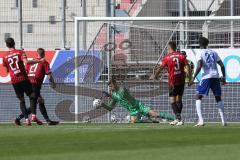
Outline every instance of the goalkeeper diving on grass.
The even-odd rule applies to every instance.
[[[126,108],[130,114],[131,118],[130,117],[131,123],[135,123],[138,122],[138,116],[146,116],[152,118],[159,118],[170,121],[175,120],[175,116],[164,112],[160,112],[153,110],[152,109],[133,97],[125,87],[119,87],[115,79],[111,79],[108,84],[110,92],[110,93],[105,92],[104,90],[103,95],[103,96],[108,98],[110,99],[107,103],[101,102],[99,101],[100,105],[97,107],[103,107],[108,110],[111,111],[114,107],[117,103],[118,104],[122,107]]]

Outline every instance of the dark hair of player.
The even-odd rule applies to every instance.
[[[43,58],[45,57],[45,50],[42,48],[38,48],[37,51],[40,57]]]
[[[209,40],[208,39],[204,37],[200,37],[199,39],[199,43],[200,47],[205,48],[208,46],[209,42]]]
[[[116,84],[117,83],[115,79],[111,79],[108,83],[108,85],[112,84]]]
[[[9,48],[15,48],[15,42],[13,38],[8,38],[4,41],[6,42],[6,46]]]
[[[181,55],[182,53],[186,58],[187,56],[187,55],[185,51],[180,51]]]
[[[177,47],[176,42],[172,41],[171,40],[168,44],[171,49],[175,51],[176,51]]]

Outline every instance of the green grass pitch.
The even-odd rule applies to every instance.
[[[227,127],[223,127],[218,124],[209,124],[202,128],[195,128],[192,123],[184,126],[178,127],[160,124],[63,124],[56,126],[45,126],[18,127],[7,124],[0,124],[0,160],[79,160],[164,160],[235,160],[240,159],[240,124],[231,124]]]

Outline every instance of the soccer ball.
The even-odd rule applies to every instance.
[[[94,99],[93,103],[93,107],[99,107],[101,104],[101,100],[99,99]]]
[[[91,123],[91,118],[87,115],[85,116],[83,116],[82,122],[85,123]]]
[[[117,123],[117,119],[115,114],[112,114],[111,117],[111,122],[113,123]]]

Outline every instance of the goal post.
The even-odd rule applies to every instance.
[[[75,122],[82,121],[84,118],[78,114],[83,113],[87,113],[85,116],[96,122],[109,122],[109,117],[111,117],[119,122],[123,122],[127,121],[128,113],[123,109],[118,106],[111,112],[112,116],[104,110],[96,111],[91,104],[93,99],[99,97],[102,90],[108,90],[107,82],[112,76],[116,78],[119,84],[128,88],[135,97],[154,109],[173,113],[169,105],[168,96],[167,76],[166,72],[162,73],[161,80],[152,82],[149,78],[153,68],[158,64],[163,56],[167,53],[167,43],[170,41],[176,41],[180,49],[187,52],[188,59],[192,61],[196,67],[196,60],[195,55],[200,51],[198,47],[198,37],[203,36],[209,37],[210,42],[209,47],[218,52],[226,67],[228,85],[223,87],[223,97],[228,121],[236,122],[240,117],[240,100],[234,97],[239,96],[240,86],[240,72],[233,68],[240,67],[240,16],[210,16],[206,17],[75,17],[75,68],[80,68],[74,70],[75,74]],[[195,86],[191,87],[186,87],[184,97],[183,96],[184,106],[183,116],[186,122],[192,122],[197,120],[195,109]],[[203,113],[206,120],[210,122],[218,121],[219,118],[214,98],[211,93],[210,96],[205,98],[203,102]],[[83,21],[87,27],[86,36],[82,36],[82,32],[81,28]],[[184,32],[184,41],[182,42],[180,38],[180,32]],[[85,69],[78,67],[88,65]],[[183,23],[183,27],[179,27],[179,23]],[[86,49],[81,45],[86,43]],[[85,77],[81,77],[83,72]]]

